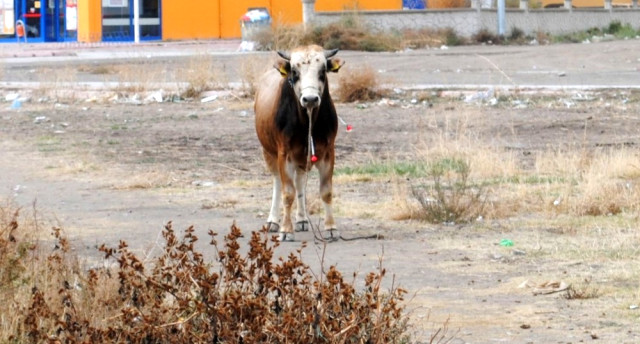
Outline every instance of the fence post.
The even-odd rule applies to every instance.
[[[638,0],[632,0],[632,7],[633,9],[637,9],[638,7]]]
[[[520,0],[519,8],[524,11],[527,12],[529,8],[529,0]]]
[[[604,0],[604,9],[609,10],[611,11],[612,9],[612,0]]]
[[[473,8],[477,10],[478,11],[480,11],[481,7],[481,0],[471,0],[471,8]]]
[[[568,11],[572,11],[572,0],[564,0],[564,8],[570,10]]]
[[[317,0],[300,0],[302,1],[303,11],[303,22],[304,26],[306,26],[311,22],[313,21],[315,13],[315,8],[314,10],[315,2]]]

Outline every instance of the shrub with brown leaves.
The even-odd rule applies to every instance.
[[[364,290],[357,290],[353,283],[346,283],[338,270],[333,266],[317,277],[301,259],[302,248],[282,258],[276,258],[274,251],[279,242],[264,230],[251,233],[248,250],[241,250],[241,230],[234,225],[219,246],[216,233],[210,231],[211,244],[216,253],[214,262],[207,261],[193,246],[199,240],[190,226],[179,239],[169,222],[162,232],[165,241],[162,253],[145,263],[129,249],[126,242],[121,241],[117,248],[99,247],[107,260],[118,266],[87,270],[79,269],[69,252],[69,244],[58,228],[54,230],[55,248],[20,287],[27,296],[23,300],[14,296],[11,306],[15,311],[11,314],[2,314],[2,320],[15,326],[3,326],[0,342],[97,343],[393,343],[406,340],[406,321],[401,303],[405,290],[393,287],[387,294],[380,289],[385,272],[382,268],[365,276]],[[6,227],[13,231],[19,228],[15,219]],[[33,258],[31,265],[38,266],[37,255],[24,255]],[[6,239],[0,245],[8,245]]]

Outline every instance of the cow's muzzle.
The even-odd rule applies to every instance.
[[[307,87],[302,89],[300,100],[301,105],[306,108],[315,108],[319,106],[321,100],[319,94],[318,89],[314,87]]]

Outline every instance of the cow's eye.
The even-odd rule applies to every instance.
[[[325,79],[326,75],[326,71],[327,70],[324,69],[320,70],[318,78],[322,83]]]
[[[293,69],[291,71],[291,77],[294,82],[298,80],[299,78],[299,72],[297,70]]]

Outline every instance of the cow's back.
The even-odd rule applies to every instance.
[[[257,135],[264,149],[273,154],[277,154],[277,147],[278,133],[275,122],[275,118],[280,97],[282,84],[285,80],[278,71],[272,68],[263,74],[257,85],[254,108],[255,113],[256,129]]]

